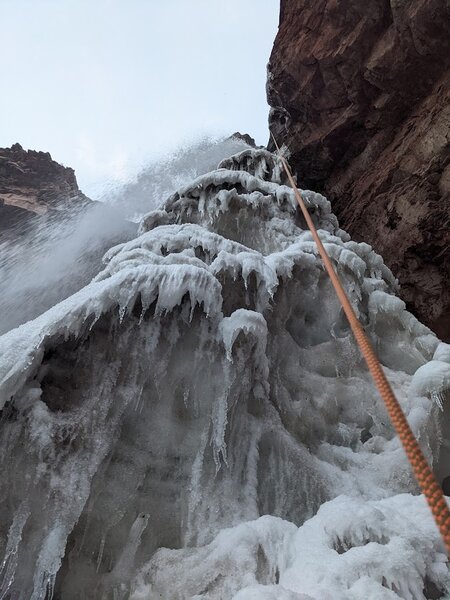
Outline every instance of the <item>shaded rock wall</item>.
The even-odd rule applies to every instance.
[[[450,339],[450,38],[450,4],[444,0],[340,0],[282,0],[279,29],[269,63],[267,91],[271,108],[269,125],[277,141],[288,145],[300,185],[325,193],[331,201],[342,226],[356,239],[368,242],[382,255],[399,280],[403,297],[411,310],[443,339]]]

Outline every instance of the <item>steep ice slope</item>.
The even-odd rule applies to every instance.
[[[440,597],[449,582],[442,543],[424,501],[418,494],[403,452],[359,354],[326,275],[275,158],[263,150],[247,150],[185,186],[142,220],[138,238],[109,250],[104,269],[87,287],[30,322],[0,337],[0,401],[5,404],[1,423],[0,540],[5,557],[1,568],[0,599],[21,600],[131,600],[376,599]],[[450,439],[446,398],[450,384],[450,350],[404,309],[404,303],[395,296],[396,281],[368,244],[356,244],[340,229],[325,197],[304,191],[308,206],[364,325],[370,335],[411,424],[441,479],[448,474]]]

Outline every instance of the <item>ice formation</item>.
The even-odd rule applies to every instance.
[[[362,360],[276,158],[264,150],[245,150],[176,191],[161,208],[143,217],[137,238],[110,249],[104,257],[105,268],[83,289],[36,318],[0,337],[0,400],[3,407],[1,444],[0,542],[3,552],[0,583],[0,600],[297,600],[416,599],[444,597],[449,584],[444,547],[423,498],[419,494],[404,454]],[[354,242],[340,229],[325,197],[305,190],[308,208],[424,451],[441,479],[450,473],[450,434],[447,404],[450,385],[450,349],[406,311],[404,303],[396,297],[396,280],[368,244]]]

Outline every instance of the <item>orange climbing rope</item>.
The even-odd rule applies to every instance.
[[[293,190],[300,208],[316,243],[321,257],[346,316],[375,383],[384,402],[391,420],[401,441],[421,490],[426,498],[447,549],[447,554],[450,558],[450,512],[443,493],[409,425],[405,415],[383,371],[380,363],[365,332],[354,311],[326,250],[319,236],[301,195],[292,176],[288,163],[282,155],[275,139],[272,135],[278,154]]]

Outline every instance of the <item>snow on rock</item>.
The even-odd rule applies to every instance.
[[[276,156],[262,147],[257,149],[246,149],[241,152],[221,161],[218,166],[219,169],[224,169],[240,171],[245,171],[261,179],[281,184],[288,184],[288,179],[280,161],[276,157]]]
[[[134,589],[131,595],[132,600],[164,598],[168,597],[178,600],[186,598],[232,598],[241,590],[264,582],[269,584],[276,580],[287,567],[287,547],[298,529],[294,525],[275,517],[265,516],[256,520],[241,524],[233,528],[222,530],[211,543],[200,548],[171,550],[165,548],[157,551],[150,562],[138,574],[132,585]],[[275,598],[278,591],[275,586],[270,597]]]
[[[439,588],[441,581],[447,577],[446,556],[434,533],[434,525],[428,514],[429,510],[424,498],[404,494],[379,501],[369,501],[341,496],[321,507],[315,516],[297,530],[290,550],[292,558],[287,569],[280,576],[280,584],[288,589],[301,590],[323,600],[373,598],[388,599],[399,597],[412,600],[423,597],[425,585]]]
[[[342,495],[323,505],[315,516],[298,528],[278,518],[266,516],[221,532],[211,543],[201,548],[176,550],[163,549],[156,552],[151,561],[139,572],[132,585],[131,600],[166,598],[181,600],[185,598],[210,598],[221,597],[235,600],[263,598],[270,600],[286,599],[355,600],[370,598],[385,600],[396,598],[414,599],[423,597],[424,583],[430,589],[439,589],[440,584],[447,576],[446,557],[434,533],[433,523],[428,517],[428,508],[423,498],[404,494],[386,500],[368,502]]]
[[[441,341],[437,347],[434,354],[433,358],[434,360],[438,360],[449,363],[450,365],[450,344],[442,343]]]
[[[137,237],[106,252],[103,270],[82,290],[35,319],[0,337],[0,400],[4,408],[0,441],[3,472],[0,482],[0,545],[5,556],[0,573],[0,599],[132,600],[229,600],[310,600],[374,598],[441,598],[449,583],[442,543],[361,356],[276,158],[263,149],[247,150],[221,163],[219,169],[195,179],[142,219]],[[450,362],[448,348],[406,311],[404,303],[396,297],[397,281],[369,245],[352,241],[340,228],[325,197],[305,190],[306,205],[411,424],[441,480],[450,473],[450,421],[448,413]]]

